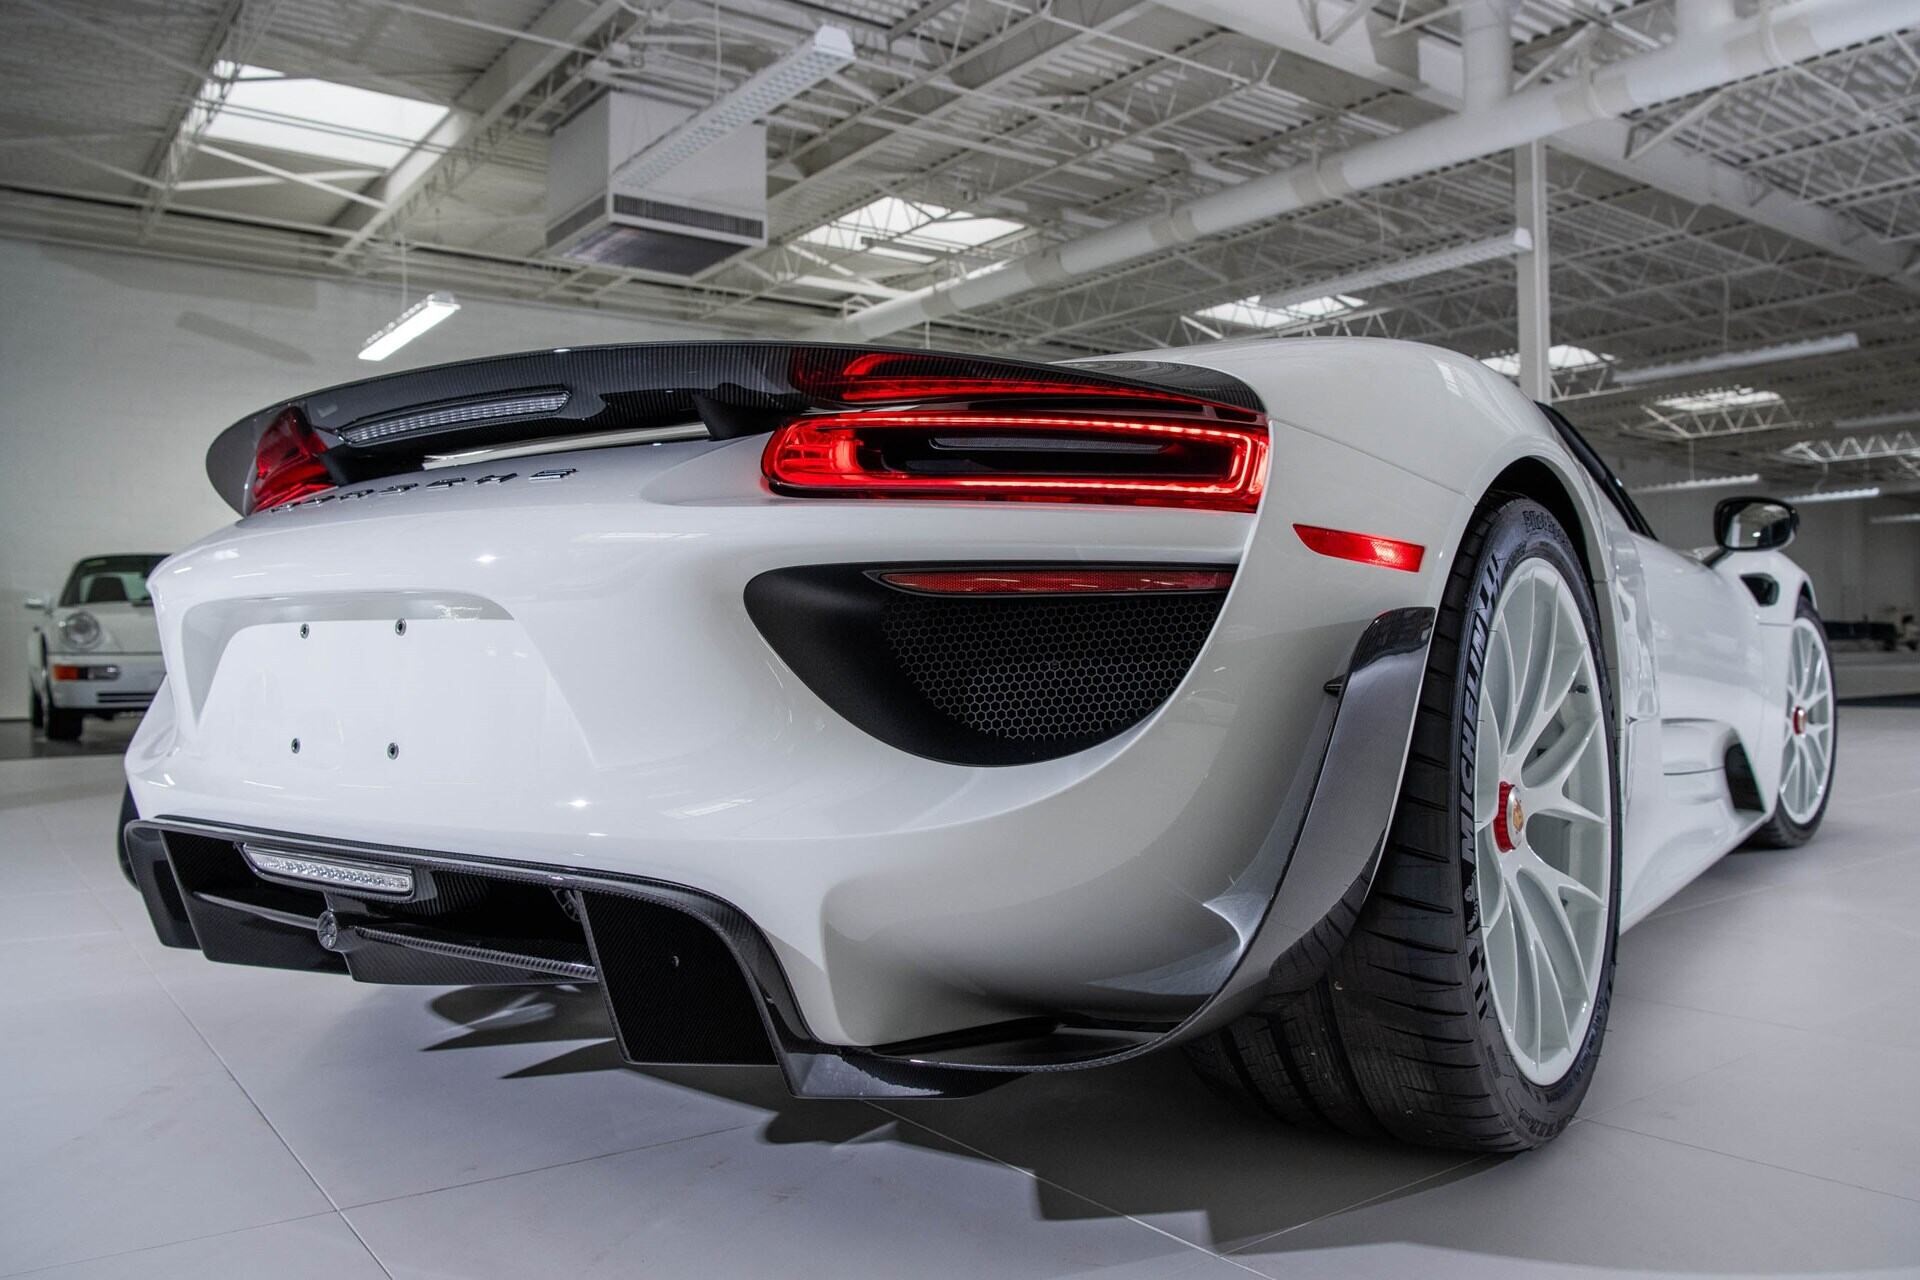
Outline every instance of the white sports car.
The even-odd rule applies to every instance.
[[[302,396],[235,424],[211,448],[209,475],[245,518],[163,563],[152,578],[169,678],[126,758],[134,806],[125,849],[161,939],[221,961],[336,973],[375,983],[599,983],[625,1056],[636,1063],[776,1063],[800,1096],[964,1096],[1021,1074],[1095,1066],[1180,1043],[1205,1074],[1289,1119],[1484,1151],[1537,1146],[1566,1126],[1592,1079],[1608,1013],[1616,936],[1740,842],[1797,845],[1819,825],[1834,768],[1835,711],[1825,641],[1806,576],[1781,553],[1797,517],[1760,497],[1722,503],[1719,552],[1699,558],[1662,547],[1607,469],[1566,422],[1469,357],[1415,345],[1367,340],[1256,340],[1054,365],[933,352],[768,343],[660,344],[535,352],[396,374]]]
[[[28,597],[26,608],[48,615],[29,630],[28,670],[31,723],[54,741],[71,741],[80,738],[85,716],[111,717],[123,711],[145,711],[165,676],[153,613],[145,580],[164,557],[157,554],[119,554],[88,557],[76,563],[58,595]]]

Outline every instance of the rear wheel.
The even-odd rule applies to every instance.
[[[30,690],[29,720],[31,729],[41,729],[44,724],[44,713],[42,696],[37,688]]]
[[[1438,617],[1401,797],[1378,872],[1355,927],[1327,975],[1305,993],[1282,995],[1195,1047],[1201,1071],[1245,1091],[1282,1118],[1365,1135],[1383,1132],[1419,1143],[1487,1152],[1539,1146],[1565,1129],[1587,1090],[1604,1035],[1617,935],[1618,833],[1610,696],[1592,596],[1569,538],[1548,511],[1515,497],[1488,505],[1467,532]]]
[[[1822,823],[1836,763],[1837,732],[1832,669],[1823,625],[1813,605],[1802,596],[1793,625],[1783,706],[1786,721],[1779,788],[1771,817],[1749,837],[1749,844],[1765,848],[1795,847],[1808,841]]]
[[[54,741],[77,741],[81,736],[84,717],[83,712],[75,709],[62,708],[49,704],[44,710],[44,731],[47,738]]]

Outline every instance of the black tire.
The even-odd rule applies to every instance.
[[[39,729],[43,727],[45,719],[42,696],[36,687],[30,691],[29,720],[31,729]]]
[[[126,826],[139,818],[129,785],[123,791],[115,837],[117,857],[120,869],[130,885],[138,887],[131,861],[126,838]]]
[[[79,710],[47,705],[44,715],[44,731],[47,738],[53,741],[69,742],[76,741],[81,737],[85,713]]]
[[[1619,822],[1612,822],[1612,875],[1598,992],[1584,1038],[1561,1079],[1543,1087],[1527,1079],[1513,1058],[1494,1009],[1474,885],[1472,798],[1481,668],[1494,609],[1506,580],[1524,561],[1545,559],[1573,589],[1586,627],[1607,730],[1612,814],[1620,813],[1612,737],[1613,705],[1592,594],[1573,545],[1552,514],[1528,499],[1494,495],[1476,516],[1463,540],[1439,611],[1402,791],[1382,861],[1353,930],[1325,976],[1304,992],[1272,996],[1264,1006],[1195,1044],[1189,1056],[1215,1083],[1236,1088],[1282,1119],[1367,1136],[1385,1134],[1423,1145],[1487,1152],[1522,1150],[1548,1142],[1570,1123],[1590,1084],[1605,1033],[1618,931]]]
[[[1837,716],[1832,723],[1833,749],[1829,754],[1825,784],[1819,805],[1805,824],[1799,823],[1788,814],[1777,790],[1770,818],[1748,837],[1746,846],[1764,849],[1796,848],[1810,840],[1820,827],[1831,795],[1833,777],[1838,758]],[[1797,605],[1796,616],[1811,621],[1826,654],[1829,679],[1832,671],[1831,655],[1823,622],[1813,604],[1803,595]],[[1830,688],[1829,699],[1835,696]]]

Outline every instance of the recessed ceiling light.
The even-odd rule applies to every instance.
[[[447,117],[448,109],[437,104],[313,78],[287,76],[267,68],[221,62],[202,90],[203,101],[222,101],[204,130],[207,138],[271,148],[282,151],[375,167],[383,172],[392,168]],[[235,78],[223,101],[219,100],[219,84],[230,76]]]
[[[1198,317],[1254,329],[1274,329],[1332,318],[1363,306],[1364,298],[1335,294],[1274,306],[1262,302],[1261,294],[1203,308],[1194,313]]]
[[[1775,392],[1740,386],[1715,389],[1709,391],[1658,398],[1654,403],[1662,407],[1682,412],[1709,412],[1721,409],[1777,404],[1782,398]]]
[[[1739,475],[1704,477],[1639,486],[1632,489],[1635,494],[1655,494],[1669,492],[1679,492],[1757,484],[1762,480],[1758,473],[1747,473]]]
[[[1548,365],[1551,370],[1565,371],[1613,363],[1614,357],[1585,348],[1568,344],[1554,344],[1548,350]],[[1517,353],[1505,353],[1482,358],[1481,362],[1497,372],[1510,377],[1518,376],[1520,361]]]
[[[1880,496],[1882,492],[1880,486],[1865,486],[1855,488],[1818,491],[1790,496],[1784,500],[1796,504],[1808,504],[1870,499]]]
[[[1024,224],[1007,219],[972,215],[937,205],[885,196],[803,234],[802,240],[848,251],[862,251],[919,262],[931,262],[934,255],[986,245],[1027,229]]]

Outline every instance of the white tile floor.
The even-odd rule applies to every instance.
[[[0,763],[0,1271],[79,1276],[598,1276],[1273,1275],[1568,1276],[1606,1273],[1920,1275],[1920,710],[1847,709],[1842,775],[1825,834],[1806,850],[1733,855],[1623,941],[1613,1030],[1582,1119],[1551,1149],[1512,1160],[1479,1160],[1288,1132],[1205,1094],[1172,1056],[1104,1072],[1027,1080],[969,1102],[879,1106],[793,1102],[764,1070],[621,1070],[595,994],[361,987],[336,978],[225,968],[159,946],[109,856],[119,762],[105,757]]]

